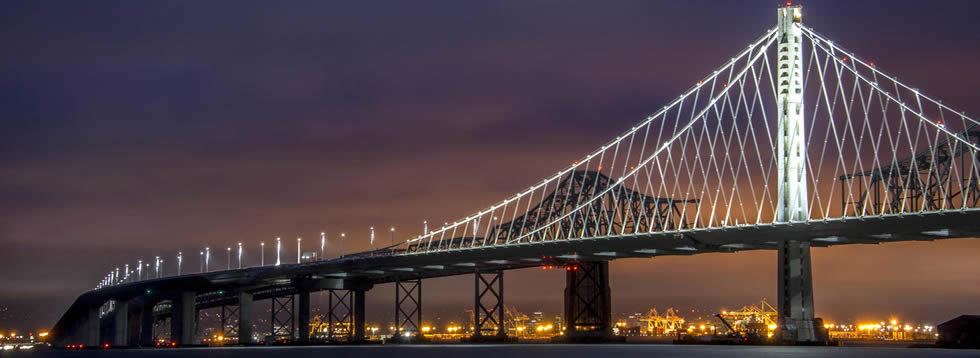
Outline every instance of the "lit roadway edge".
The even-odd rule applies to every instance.
[[[867,218],[854,217],[794,223],[778,223],[697,229],[606,237],[514,244],[490,247],[453,249],[446,251],[365,256],[370,252],[353,254],[342,258],[304,263],[257,267],[191,274],[128,283],[89,291],[79,296],[53,328],[51,333],[61,332],[78,317],[83,317],[89,307],[100,305],[109,300],[124,300],[145,295],[147,291],[167,298],[167,292],[194,291],[198,293],[196,309],[216,307],[235,302],[236,294],[223,295],[217,291],[235,292],[242,290],[255,293],[256,300],[284,295],[301,284],[314,291],[393,282],[399,280],[441,277],[465,274],[481,271],[505,270],[548,265],[562,265],[580,260],[593,261],[623,258],[741,251],[745,250],[776,249],[776,241],[786,239],[809,240],[812,246],[819,247],[848,244],[873,244],[904,241],[927,241],[980,236],[980,230],[975,229],[980,218],[980,209],[964,209],[942,213],[928,212]]]

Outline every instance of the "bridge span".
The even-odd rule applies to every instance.
[[[979,122],[883,72],[871,61],[864,60],[802,24],[802,7],[789,5],[777,8],[777,24],[682,95],[602,147],[516,195],[453,222],[391,246],[329,260],[190,274],[135,281],[128,272],[107,277],[97,288],[79,296],[51,331],[56,346],[129,346],[154,345],[154,323],[169,321],[169,340],[175,345],[194,345],[198,310],[221,307],[223,322],[224,335],[246,345],[257,343],[254,321],[258,301],[270,301],[271,340],[310,342],[310,293],[328,291],[327,325],[347,328],[342,331],[329,330],[328,340],[359,341],[365,339],[365,296],[376,284],[395,283],[394,336],[421,338],[423,279],[457,275],[474,275],[474,339],[505,339],[503,277],[507,270],[551,265],[566,269],[563,323],[568,340],[610,340],[612,328],[608,262],[615,259],[761,250],[777,250],[779,338],[786,342],[818,342],[825,339],[814,313],[810,247],[976,237],[980,212],[980,141]]]

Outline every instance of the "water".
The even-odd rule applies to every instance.
[[[914,348],[863,347],[801,347],[779,346],[710,346],[623,344],[585,345],[524,344],[494,345],[475,345],[457,344],[453,345],[373,345],[349,346],[263,347],[188,348],[182,349],[129,349],[73,351],[43,350],[28,352],[2,352],[0,357],[132,357],[149,358],[172,357],[246,358],[279,356],[296,357],[362,358],[367,357],[404,358],[518,358],[522,357],[539,358],[560,358],[583,357],[597,358],[646,357],[668,358],[673,357],[696,358],[721,357],[841,357],[884,358],[949,357],[980,357],[980,350],[957,350]]]

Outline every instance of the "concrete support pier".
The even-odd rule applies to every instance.
[[[129,326],[129,301],[117,301],[113,313],[113,337],[112,346],[128,346],[129,336],[128,330]]]
[[[298,331],[297,341],[303,343],[308,343],[310,340],[310,291],[306,290],[303,290],[298,293],[297,321]]]
[[[171,327],[171,338],[172,342],[179,346],[186,346],[196,344],[195,336],[196,330],[196,292],[183,292],[174,297],[172,304]]]
[[[355,342],[360,342],[365,340],[365,298],[366,290],[360,289],[353,289],[354,298],[353,311],[354,330],[352,340]]]
[[[141,309],[140,316],[139,346],[150,347],[155,345],[153,338],[153,332],[154,322],[153,309],[155,305],[154,301],[149,303],[144,303]]]
[[[86,316],[81,328],[82,332],[81,337],[83,337],[83,345],[93,347],[100,345],[101,335],[100,328],[101,324],[99,312],[100,306],[93,306],[88,309]]]
[[[238,328],[239,344],[246,345],[255,343],[253,339],[254,331],[254,302],[252,294],[245,292],[240,292],[238,296],[239,304]]]
[[[580,262],[569,264],[566,268],[566,285],[564,297],[565,340],[573,342],[610,342],[619,340],[612,333],[611,296],[608,275],[608,261],[596,261],[594,262]]]
[[[779,243],[778,250],[779,271],[778,276],[779,284],[778,291],[778,324],[783,342],[815,342],[817,338],[814,316],[813,289],[811,275],[810,246],[808,242],[790,240]]]

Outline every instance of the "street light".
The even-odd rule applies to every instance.
[[[231,261],[230,259],[231,249],[229,246],[227,249],[226,259],[227,265],[227,270],[230,270],[231,268]]]
[[[280,259],[281,245],[281,241],[280,237],[276,237],[276,262],[275,266],[279,266],[281,263]]]
[[[428,234],[428,230],[427,221],[423,221],[424,227],[423,235],[427,235]]]
[[[177,275],[180,276],[182,271],[182,252],[178,252],[176,257],[177,259]]]
[[[343,257],[344,255],[344,247],[345,233],[341,233],[341,252],[340,257]]]
[[[265,245],[264,242],[260,242],[261,250],[260,266],[264,266],[264,249]]]
[[[130,275],[129,274],[129,265],[128,263],[124,265],[124,270],[123,277],[124,281],[128,280]]]
[[[394,238],[395,228],[393,227],[390,228],[391,246],[394,246]]]
[[[160,257],[158,256],[155,257],[155,262],[154,273],[156,277],[156,278],[160,278]]]
[[[199,263],[200,269],[199,267],[199,272],[204,272],[204,251],[200,251],[200,256]]]
[[[375,237],[374,226],[370,227],[370,242],[371,250],[374,251],[374,239]]]
[[[241,242],[238,242],[238,268],[241,269],[242,267],[242,263],[243,247]]]
[[[301,261],[301,238],[299,237],[297,237],[297,261],[295,262],[300,263]]]
[[[210,251],[209,247],[206,247],[205,250],[204,258],[205,268],[205,272],[209,272],[209,265]]]
[[[320,260],[326,259],[325,258],[326,237],[325,232],[321,232],[321,251]]]
[[[143,260],[139,259],[137,261],[137,280],[142,280],[142,261]]]

